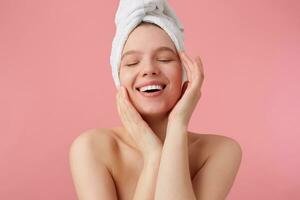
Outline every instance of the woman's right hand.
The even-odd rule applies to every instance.
[[[141,116],[132,104],[129,98],[126,88],[122,86],[120,86],[117,93],[116,97],[116,101],[119,115],[124,126],[127,131],[131,137],[134,141],[138,149],[141,153],[145,159],[152,158],[152,156],[156,156],[161,153],[162,147],[162,143],[160,139],[156,135],[149,126],[142,118]]]

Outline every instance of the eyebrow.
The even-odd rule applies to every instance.
[[[155,52],[160,51],[170,51],[176,55],[176,51],[175,53],[174,50],[168,47],[164,46],[160,47],[155,50]],[[135,50],[130,50],[126,52],[122,55],[121,60],[127,55],[138,53],[141,53],[141,51]]]

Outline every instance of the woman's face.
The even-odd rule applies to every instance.
[[[120,79],[121,85],[125,86],[127,90],[132,103],[139,113],[143,115],[148,115],[152,116],[165,114],[172,109],[181,95],[182,67],[180,59],[173,42],[165,31],[154,25],[142,24],[132,31],[123,49],[120,67]],[[144,96],[140,86],[150,81],[159,81],[165,88],[156,96]]]

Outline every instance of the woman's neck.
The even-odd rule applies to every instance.
[[[162,142],[163,143],[164,143],[166,135],[166,132],[168,120],[168,115],[166,114],[167,115],[153,116],[142,116],[142,117],[152,130]]]

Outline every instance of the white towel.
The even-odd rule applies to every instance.
[[[178,51],[184,50],[184,34],[183,36],[184,29],[178,18],[175,13],[172,9],[168,4],[166,0],[120,0],[116,15],[115,16],[116,33],[113,39],[111,53],[110,58],[110,62],[112,69],[112,74],[116,87],[120,86],[119,74],[119,70],[122,51],[128,37],[131,31],[143,21],[153,23],[161,27],[170,37],[174,43]],[[186,71],[183,65],[182,81],[182,85],[186,79]]]

